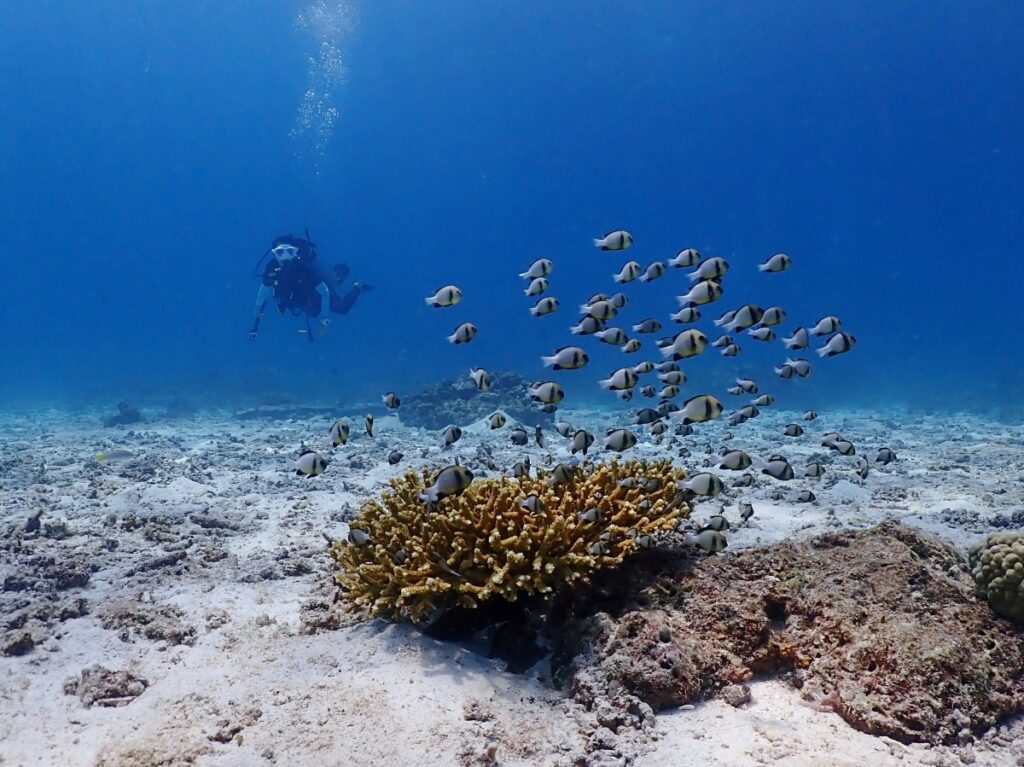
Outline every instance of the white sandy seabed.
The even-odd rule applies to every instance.
[[[750,765],[882,767],[893,765],[1024,765],[1024,722],[1012,719],[971,744],[953,747],[909,746],[858,732],[831,713],[810,708],[784,681],[753,682],[751,702],[737,709],[718,699],[658,715],[654,733],[622,733],[602,751],[588,750],[588,739],[608,737],[593,716],[547,683],[543,670],[511,675],[499,663],[403,626],[376,621],[330,630],[310,630],[311,605],[327,598],[330,569],[324,536],[343,537],[349,517],[397,471],[384,458],[394,447],[406,454],[398,468],[445,465],[458,455],[471,465],[487,453],[505,470],[527,453],[539,464],[545,453],[567,458],[567,442],[549,429],[547,447],[513,448],[506,434],[474,423],[455,447],[441,452],[436,432],[404,427],[394,415],[377,419],[376,438],[358,436],[337,451],[326,474],[308,481],[284,469],[302,443],[321,445],[328,423],[309,421],[256,422],[235,420],[230,413],[116,429],[99,428],[95,417],[54,412],[8,415],[0,423],[0,534],[16,537],[33,514],[43,511],[34,541],[38,554],[89,567],[89,583],[64,595],[86,598],[86,615],[53,623],[28,654],[0,658],[0,765],[130,765],[134,767],[305,765],[602,765],[743,767]],[[824,414],[799,440],[780,437],[780,427],[800,414],[768,412],[734,431],[730,444],[762,457],[781,451],[800,469],[811,456],[822,457],[830,469],[823,479],[776,483],[763,477],[754,488],[731,491],[727,514],[735,520],[737,500],[752,500],[756,511],[752,524],[731,534],[729,551],[844,527],[866,527],[890,517],[943,536],[961,549],[1024,507],[1024,428],[967,416],[930,417],[854,412]],[[96,664],[147,680],[147,689],[126,706],[86,708],[64,683]],[[819,447],[821,432],[839,430],[872,460],[879,445],[892,446],[900,461],[859,481],[851,462]],[[676,461],[690,472],[720,443],[725,425],[715,423],[676,443],[692,451]],[[597,433],[613,423],[608,413],[577,410],[559,414]],[[96,463],[97,452],[123,446],[138,456],[127,464]],[[629,457],[665,456],[646,436]],[[808,486],[818,495],[814,504],[795,504],[797,493]],[[696,520],[718,511],[718,500],[697,505]],[[19,576],[17,564],[1,561],[0,580]],[[780,487],[783,500],[768,497]]]

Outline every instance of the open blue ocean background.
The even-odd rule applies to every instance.
[[[0,214],[4,260],[0,326],[0,406],[96,406],[179,397],[210,405],[240,405],[280,392],[315,402],[369,401],[388,389],[403,393],[477,365],[542,377],[538,357],[570,342],[575,306],[596,291],[614,291],[610,276],[630,257],[646,265],[689,246],[730,260],[725,296],[705,316],[751,301],[787,308],[786,331],[834,312],[859,341],[853,353],[815,365],[813,378],[772,386],[782,405],[824,408],[831,405],[1008,411],[1022,403],[1021,323],[1024,244],[1024,4],[1008,2],[565,2],[453,0],[449,2],[149,2],[44,0],[4,5],[0,30]],[[349,263],[353,277],[376,286],[312,345],[297,318],[268,316],[256,343],[246,338],[258,284],[252,269],[275,235],[308,228],[323,259]],[[735,361],[710,352],[686,366],[689,392],[718,391],[733,373],[767,378],[786,350],[747,339]],[[630,359],[589,339],[593,362],[583,371],[557,374],[573,400],[615,403],[593,383],[624,363],[657,358],[652,339]],[[688,282],[675,270],[651,285],[633,284],[622,325],[671,312]],[[542,255],[555,261],[551,292],[563,302],[558,314],[533,319],[518,273]],[[637,238],[627,254],[598,252],[590,239],[622,226]],[[454,309],[429,310],[422,298],[453,281],[467,297]],[[480,335],[468,346],[452,347],[443,338],[465,319],[478,324]],[[777,250],[794,258],[789,273],[762,276],[755,266]]]

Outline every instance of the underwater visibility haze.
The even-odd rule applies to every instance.
[[[1024,764],[1024,371],[1021,353],[1024,220],[1024,3],[991,1],[513,0],[33,0],[0,7],[0,738],[0,764],[21,766],[330,765],[749,767],[770,763],[890,767]]]
[[[805,404],[910,405],[954,410],[1020,407],[1021,210],[1024,10],[1019,3],[667,2],[303,2],[79,3],[8,3],[0,33],[0,145],[6,286],[0,309],[0,396],[5,404],[110,404],[122,399],[185,397],[205,404],[240,403],[269,390],[317,401],[376,400],[382,391],[416,387],[481,366],[539,377],[539,356],[563,346],[578,303],[604,289],[626,259],[593,248],[591,239],[623,227],[636,238],[629,255],[645,265],[688,247],[730,260],[732,281],[720,310],[751,300],[788,309],[785,331],[835,313],[858,338],[858,350],[800,383]],[[259,281],[253,267],[277,235],[307,231],[325,263],[345,262],[353,279],[374,287],[312,344],[300,318],[267,314],[256,343],[247,338]],[[534,319],[517,274],[541,256],[554,260],[551,291],[563,301],[557,315]],[[655,313],[638,304],[671,306],[686,282],[678,271],[651,285],[630,284],[631,324]],[[573,377],[569,395],[602,401],[592,382],[618,367],[619,350],[595,349],[586,386]],[[699,362],[727,378],[780,360],[748,341],[750,356]],[[452,282],[466,293],[459,316],[425,308],[423,297]],[[769,282],[755,266],[779,250],[792,256],[793,268]],[[443,341],[462,320],[475,321],[480,335],[466,347]]]

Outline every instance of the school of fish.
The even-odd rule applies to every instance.
[[[780,331],[789,314],[782,306],[747,303],[726,309],[712,323],[714,338],[692,325],[701,320],[709,305],[723,299],[732,265],[722,256],[704,257],[692,246],[645,266],[631,259],[610,275],[613,285],[659,280],[677,269],[689,269],[675,304],[658,316],[639,317],[636,322],[609,326],[630,303],[626,294],[596,292],[579,306],[580,317],[568,332],[579,340],[540,356],[540,365],[553,371],[579,371],[591,363],[583,338],[620,348],[624,354],[635,354],[645,347],[642,337],[661,333],[669,323],[685,327],[656,341],[657,358],[623,366],[596,380],[598,387],[623,400],[631,400],[637,391],[643,398],[658,399],[657,406],[639,408],[628,425],[648,430],[654,444],[662,445],[673,422],[675,436],[694,435],[694,428],[724,416],[730,427],[738,427],[775,403],[775,397],[752,378],[740,377],[725,392],[707,391],[681,397],[689,377],[679,364],[716,349],[726,359],[740,356],[745,338],[767,344],[777,341],[785,348],[771,371],[781,382],[811,376],[812,362],[797,354],[820,342],[814,350],[821,361],[852,351],[858,341],[835,315],[827,315],[784,334]],[[823,476],[827,468],[818,460],[799,470],[781,453],[759,459],[738,448],[724,446],[716,459],[705,459],[703,467],[739,473],[730,486],[749,487],[756,483],[758,474],[778,482]],[[563,303],[548,293],[555,267],[551,258],[538,258],[518,275],[526,284],[523,293],[531,302],[529,313],[538,319],[557,312]],[[558,464],[547,475],[552,486],[568,481],[578,469],[587,470],[576,454],[587,456],[598,437],[561,419],[555,425],[558,435],[567,441],[572,461]],[[473,480],[472,472],[456,462],[440,470],[421,496],[428,509],[449,496],[463,492]],[[711,555],[725,549],[730,525],[722,510],[689,533],[685,539]],[[700,470],[679,483],[677,498],[683,500],[712,498],[725,490],[725,481],[715,473]],[[538,379],[528,386],[529,395],[541,411],[554,414],[567,395],[558,380]],[[855,461],[854,470],[863,480],[871,465],[841,433],[825,433],[820,445]],[[636,430],[622,426],[607,429],[601,440],[602,450],[623,453],[640,441]],[[296,473],[310,478],[324,472],[330,462],[318,451],[305,449],[293,467]],[[619,228],[592,240],[601,252],[613,253],[633,247],[633,234]],[[446,284],[424,300],[431,309],[451,309],[461,302],[465,294],[457,285]],[[521,424],[510,424],[504,413],[494,412],[486,421],[492,431],[509,425],[508,438],[513,445],[526,446],[531,434]],[[774,253],[755,267],[767,283],[794,266],[786,253]],[[465,319],[446,338],[452,344],[467,345],[477,337],[478,325]],[[329,430],[328,443],[335,448],[347,442],[351,427],[339,420]],[[480,392],[490,390],[493,376],[485,369],[469,366],[469,375]],[[443,451],[461,438],[463,430],[453,423],[440,432],[438,445]],[[781,429],[781,440],[808,439],[807,426],[792,422]],[[749,502],[738,503],[739,524],[746,524],[755,512]],[[601,509],[580,510],[581,518],[596,524],[604,517]],[[885,465],[897,459],[889,447],[879,449],[875,462]],[[381,397],[387,409],[400,408],[400,396],[390,391]],[[528,457],[510,469],[513,476],[529,475],[531,468]],[[539,514],[538,499],[534,496],[522,499],[522,507]],[[748,398],[727,414],[723,401],[730,397]],[[814,502],[815,494],[805,488],[796,502]],[[538,446],[545,447],[543,431],[537,426],[532,437]],[[818,412],[807,410],[801,420],[808,423],[818,418]],[[373,417],[366,415],[365,433],[373,437]],[[397,465],[403,454],[393,450],[387,462]],[[652,376],[657,383],[643,383],[641,376]],[[601,554],[600,538],[590,553]]]

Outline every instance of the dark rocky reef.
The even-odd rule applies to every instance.
[[[448,378],[403,398],[402,405],[398,413],[403,424],[435,430],[442,429],[450,424],[465,426],[500,410],[510,418],[529,425],[544,425],[551,422],[552,415],[540,411],[527,392],[528,381],[519,374],[511,372],[492,373],[493,385],[489,391],[479,392],[468,374],[454,378]]]
[[[614,576],[597,578],[592,589],[563,612],[566,642],[555,658],[556,673],[568,682],[575,698],[595,708],[617,699],[642,701],[659,710],[713,695],[725,696],[756,676],[783,675],[812,703],[832,710],[857,729],[907,742],[962,743],[1024,707],[1024,635],[976,596],[974,583],[963,559],[941,540],[890,521],[870,530],[829,533],[802,543],[787,543],[694,562],[678,550],[651,551],[628,562]]]
[[[135,407],[126,402],[120,402],[117,407],[118,411],[117,415],[108,416],[102,419],[103,426],[108,428],[120,425],[127,425],[140,422],[144,420],[139,410]]]

